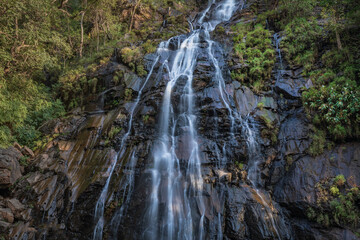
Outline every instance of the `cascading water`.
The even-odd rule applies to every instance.
[[[94,218],[96,225],[93,234],[93,240],[100,240],[102,239],[104,224],[104,213],[105,205],[112,176],[116,165],[120,156],[124,150],[125,144],[130,134],[132,127],[133,116],[136,108],[138,105],[141,99],[142,92],[146,85],[158,60],[158,57],[154,62],[150,71],[144,83],[140,89],[137,97],[133,105],[130,110],[129,114],[128,129],[124,135],[121,140],[119,152],[115,156],[115,157],[107,170],[108,177],[106,181],[105,185],[96,204]],[[130,165],[134,167],[133,160],[131,160]],[[132,179],[126,184],[131,184]]]
[[[282,38],[279,33],[275,33],[273,36],[273,40],[275,47],[275,49],[278,55],[278,66],[276,79],[279,80],[282,76],[283,64],[281,52],[280,45],[280,41],[281,43]]]
[[[221,97],[224,105],[229,111],[232,129],[234,125],[234,118],[227,97],[224,93],[224,81],[218,64],[212,52],[213,43],[210,39],[210,32],[221,22],[229,20],[236,8],[237,3],[233,0],[226,0],[219,3],[214,10],[210,11],[215,1],[213,0],[201,15],[197,23],[200,27],[192,32],[182,41],[178,38],[178,42],[176,50],[169,49],[170,42],[177,39],[171,39],[159,45],[158,54],[163,50],[163,67],[168,70],[169,80],[166,85],[161,110],[159,132],[159,136],[153,148],[153,165],[149,170],[152,180],[151,193],[145,226],[144,238],[149,239],[205,239],[204,227],[205,205],[203,194],[203,182],[201,170],[201,159],[196,128],[196,116],[194,112],[193,74],[197,59],[197,55],[202,43],[208,43],[208,55],[216,70],[215,78],[218,82]],[[179,159],[176,153],[180,137],[178,133],[186,144],[188,155],[186,159]],[[172,102],[172,97],[176,97],[180,94],[180,104],[176,107]],[[203,20],[207,18],[207,14],[211,15],[208,21]],[[184,174],[180,169],[185,169]]]
[[[264,208],[264,209],[270,220],[271,227],[275,237],[278,239],[281,239],[281,235],[279,233],[278,228],[276,225],[272,211],[268,203],[266,202],[259,189],[259,187],[261,184],[260,176],[259,161],[261,160],[260,147],[257,141],[258,135],[256,125],[253,121],[252,122],[250,116],[242,120],[242,132],[246,139],[248,154],[249,162],[248,173],[247,177],[254,189],[256,194],[259,198]]]

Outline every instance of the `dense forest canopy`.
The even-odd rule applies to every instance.
[[[144,55],[155,51],[157,45],[161,40],[165,40],[179,32],[185,33],[189,31],[186,14],[178,14],[178,18],[171,16],[171,11],[185,12],[197,6],[198,2],[184,1],[142,0],[47,0],[2,0],[0,10],[0,147],[6,147],[15,141],[34,148],[47,140],[38,129],[45,121],[64,116],[66,112],[81,106],[85,95],[97,92],[96,79],[88,79],[87,73],[95,70],[100,65],[108,62],[116,47],[121,51],[122,61],[140,76],[146,75],[142,60]],[[356,0],[268,0],[258,2],[252,8],[258,19],[253,23],[234,27],[234,49],[240,60],[247,63],[251,67],[249,71],[232,72],[232,77],[249,85],[257,91],[266,90],[266,80],[271,74],[274,54],[269,37],[269,25],[276,31],[282,31],[284,36],[281,47],[286,59],[290,64],[304,67],[303,75],[311,79],[315,87],[303,92],[303,102],[309,114],[314,116],[314,124],[317,128],[314,139],[318,139],[318,144],[313,151],[318,152],[323,148],[321,140],[327,133],[334,141],[342,141],[348,138],[358,138],[360,134],[359,74],[360,70],[359,48],[360,44],[360,6]],[[172,28],[162,29],[163,20],[173,23]],[[254,42],[242,43],[244,36],[252,37]],[[257,6],[268,5],[265,11],[258,12]]]

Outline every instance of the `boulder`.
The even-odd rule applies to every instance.
[[[32,150],[26,146],[25,145],[22,149],[22,151],[21,151],[23,155],[31,157],[34,157],[35,156]]]
[[[6,205],[11,211],[15,216],[17,218],[22,218],[22,212],[25,208],[25,207],[18,199],[14,198],[10,199],[7,199],[6,201]]]
[[[13,223],[14,221],[14,216],[12,212],[9,208],[0,208],[0,220],[3,220],[9,223]]]
[[[306,86],[306,82],[300,75],[297,71],[289,70],[278,70],[279,74],[276,80],[275,87],[276,92],[280,93],[278,94],[282,94],[287,98],[294,99],[302,97],[301,96],[301,89]]]
[[[13,184],[14,184],[16,180],[22,176],[21,174],[21,170],[19,162],[19,160],[22,155],[18,150],[13,147],[9,147],[8,149],[0,149],[0,189],[8,188],[9,187]]]

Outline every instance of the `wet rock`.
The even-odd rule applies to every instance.
[[[11,239],[35,239],[35,236],[33,230],[28,232],[29,228],[29,223],[19,222],[17,222],[16,226],[15,224],[11,231],[10,236]]]
[[[0,232],[5,233],[7,229],[10,229],[8,228],[12,225],[10,223],[0,220]]]
[[[239,111],[242,116],[246,116],[250,113],[256,108],[257,104],[257,99],[255,95],[248,87],[244,86],[234,92],[234,99],[237,110]]]
[[[277,103],[274,99],[273,97],[262,96],[259,100],[258,103],[259,104],[261,103],[262,104],[264,108],[275,110],[279,109],[278,108]]]
[[[13,223],[14,221],[14,216],[11,210],[12,209],[6,208],[0,208],[0,220],[3,220],[9,223]]]
[[[306,82],[301,76],[301,74],[302,70],[278,70],[279,72],[279,76],[276,80],[275,87],[275,91],[276,91],[280,94],[282,94],[286,97],[292,99],[300,98],[301,96],[301,89],[305,86]]]
[[[19,219],[22,218],[22,212],[25,208],[25,206],[17,199],[13,198],[11,199],[7,199],[6,201],[6,205],[11,211],[15,216],[15,217]]]
[[[275,200],[294,214],[305,217],[306,210],[311,205],[315,206],[316,202],[315,191],[315,185],[323,179],[328,178],[332,178],[340,174],[344,175],[346,179],[352,179],[353,182],[358,185],[360,184],[360,175],[358,174],[360,171],[360,143],[356,142],[338,145],[332,150],[327,150],[321,155],[314,158],[306,155],[295,162],[293,167],[286,173],[276,185],[274,191]]]
[[[305,153],[306,149],[310,146],[309,137],[310,128],[308,122],[302,109],[298,110],[286,118],[281,125],[278,138],[280,142],[280,152],[285,156],[289,154],[294,154]]]
[[[20,158],[22,155],[18,150],[13,147],[9,147],[8,149],[0,149],[0,189],[8,188],[9,187],[13,184],[14,184],[16,180],[22,176],[19,162]]]
[[[357,240],[359,239],[351,230],[347,229],[343,229],[335,227],[331,229],[319,229],[310,225],[308,221],[297,219],[293,219],[292,223],[294,230],[297,234],[295,239],[298,240],[308,239],[311,240]]]
[[[224,170],[215,170],[215,172],[217,175],[220,181],[223,179],[226,181],[231,182],[232,176],[233,175],[229,172],[225,172]]]
[[[248,233],[248,228],[244,221],[245,215],[245,204],[247,200],[243,190],[243,189],[235,187],[231,187],[227,192],[226,200],[225,205],[225,217],[226,215],[225,224],[224,235],[229,239],[245,239],[245,237]]]
[[[264,123],[270,125],[274,126],[274,124],[279,123],[280,119],[279,115],[270,110],[266,109],[262,109],[262,110],[259,109],[255,114],[255,119],[259,120],[260,121],[264,121]],[[268,127],[270,127],[269,125]]]

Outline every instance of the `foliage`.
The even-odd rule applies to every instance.
[[[360,192],[358,187],[356,186],[351,187],[350,185],[346,185],[346,180],[343,175],[339,175],[334,178],[330,179],[325,179],[316,185],[317,191],[317,204],[316,208],[310,207],[307,211],[307,216],[309,219],[327,227],[332,226],[348,227],[354,230],[358,227],[360,218],[360,209],[357,203],[360,199]],[[338,182],[341,181],[341,184]]]
[[[319,113],[320,123],[325,125],[332,138],[336,140],[345,140],[346,137],[360,137],[360,131],[359,127],[360,119],[360,89],[355,82],[347,81],[343,78],[338,78],[327,86],[322,86],[318,88],[312,88],[303,93],[303,99],[304,105],[309,111],[313,111]]]
[[[270,36],[271,37],[269,30],[265,29],[263,25],[258,24],[253,27],[239,22],[233,29],[235,33],[234,39],[234,53],[236,58],[235,62],[230,63],[231,65],[240,64],[241,66],[231,72],[231,75],[233,79],[249,84],[257,92],[258,92],[266,88],[266,84],[268,84],[275,61],[275,52],[271,44]]]
[[[235,164],[240,170],[244,170],[244,163],[236,161]]]
[[[337,175],[334,179],[334,183],[338,186],[340,187],[342,186],[346,183],[346,179],[345,179],[344,175],[340,174],[341,175]]]
[[[271,120],[268,116],[264,114],[265,115],[261,115],[260,118],[265,125],[266,127],[261,130],[261,137],[269,139],[273,145],[277,143],[277,137],[279,130],[279,128],[277,128],[275,122],[271,121]]]
[[[180,12],[185,13],[187,9],[194,7],[193,2],[155,0],[131,1],[116,0],[76,1],[50,0],[21,0],[17,1],[3,0],[0,5],[0,117],[0,147],[6,147],[16,140],[20,143],[35,147],[37,142],[42,142],[42,134],[38,129],[43,122],[64,115],[64,109],[70,110],[83,104],[86,95],[100,91],[102,86],[97,78],[88,77],[90,73],[96,71],[99,65],[103,65],[107,63],[114,51],[114,47],[121,49],[130,45],[130,49],[138,49],[141,55],[153,52],[158,44],[165,35],[177,35],[179,30],[184,31],[188,26],[185,15],[180,13],[168,27],[173,31],[158,31],[164,20],[159,19],[160,8],[164,9],[179,8]],[[138,56],[132,67],[139,75],[145,75],[146,72]],[[128,33],[130,18],[127,14],[135,12],[136,24],[132,32]],[[139,9],[134,8],[139,1]],[[126,57],[135,57],[135,53]],[[129,66],[133,63],[128,60]],[[120,78],[115,81],[120,82]]]
[[[126,89],[125,90],[124,98],[126,101],[130,101],[132,99],[133,91],[133,90],[128,88]]]
[[[305,74],[313,69],[317,54],[318,50],[318,40],[321,36],[321,32],[320,28],[316,22],[312,18],[309,22],[306,18],[297,18],[286,25],[285,30],[285,35],[281,42],[281,48],[286,60],[293,65],[303,65],[304,67]]]
[[[360,18],[359,14],[360,8],[356,1],[352,0],[339,1],[335,0],[323,0],[319,1],[303,0],[278,1],[276,6],[262,15],[279,30],[283,30],[283,37],[281,43],[282,54],[287,62],[294,67],[303,67],[303,75],[309,77],[314,82],[314,87],[303,92],[303,103],[309,115],[316,116],[313,121],[317,128],[321,129],[335,141],[344,141],[348,138],[360,138],[359,120],[360,122],[359,110],[360,93],[359,88],[360,64],[359,58],[360,54],[359,47],[359,28]],[[315,145],[310,151],[314,154],[322,151],[321,141],[320,134],[315,136]]]
[[[27,160],[28,160],[29,157],[25,156],[22,156],[20,159],[19,164],[20,162],[20,165],[25,167],[29,165],[27,164],[29,164]]]
[[[121,127],[112,126],[108,134],[109,139],[113,139],[122,129]]]
[[[287,155],[286,158],[286,163],[285,168],[287,172],[293,163],[294,161],[294,160],[292,156],[291,155]]]
[[[324,150],[326,139],[326,135],[324,131],[317,129],[315,129],[314,133],[311,138],[312,138],[312,142],[309,148],[309,151],[310,155],[315,156],[322,154]]]
[[[143,115],[143,119],[142,117],[144,123],[148,123],[148,122],[150,118],[150,116],[148,115]]]

